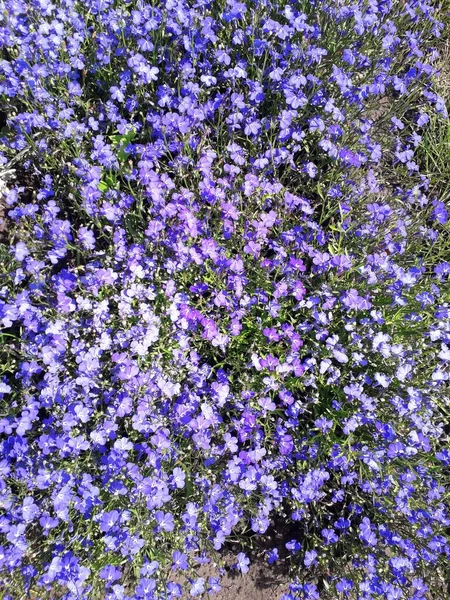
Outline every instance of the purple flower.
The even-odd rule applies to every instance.
[[[310,178],[315,178],[318,172],[318,170],[316,166],[313,162],[308,162],[304,167],[305,174],[306,172]]]
[[[119,519],[120,515],[118,511],[114,510],[113,511],[107,512],[103,514],[100,523],[100,529],[104,532],[108,532],[111,528],[115,526]]]
[[[205,589],[205,579],[201,577],[198,577],[193,583],[190,589],[190,595],[193,596],[198,596],[204,593]]]
[[[296,540],[291,540],[285,544],[285,547],[293,553],[299,552],[301,550],[302,546],[300,542]]]
[[[323,529],[321,532],[325,545],[329,545],[337,542],[339,538],[338,537],[333,529]]]
[[[15,246],[13,250],[15,259],[18,261],[22,261],[30,254],[28,249],[25,243],[23,242],[18,242]]]
[[[263,331],[264,336],[271,342],[275,342],[279,341],[280,337],[280,336],[274,328],[265,328]]]
[[[270,371],[274,371],[277,366],[279,362],[278,358],[272,355],[267,355],[266,358],[260,360],[260,363],[261,367],[268,369]]]
[[[288,455],[292,452],[294,445],[292,436],[285,434],[280,439],[278,443],[279,449],[281,454],[284,455]]]
[[[245,134],[250,136],[251,135],[256,136],[260,132],[261,128],[260,122],[254,121],[245,126],[244,132]]]
[[[319,419],[316,419],[314,422],[315,427],[316,427],[321,430],[322,433],[326,433],[332,429],[333,425],[333,421],[330,420],[323,417]]]
[[[377,545],[377,538],[375,534],[372,529],[370,521],[367,517],[364,517],[359,527],[359,538],[367,545],[373,547]]]
[[[78,229],[78,241],[85,249],[89,250],[93,250],[95,247],[95,237],[93,232],[84,226],[83,226]]]
[[[433,214],[434,218],[439,224],[444,225],[448,222],[448,212],[443,202],[437,201],[435,200],[433,203],[434,209]]]
[[[279,560],[279,556],[278,549],[276,548],[270,549],[272,550],[267,551],[267,559],[269,564],[273,564],[277,561]]]
[[[22,512],[23,518],[27,523],[33,521],[40,514],[40,510],[34,502],[33,498],[27,495],[23,501],[23,505]]]
[[[347,597],[349,590],[350,592],[353,588],[353,582],[350,580],[343,578],[339,580],[339,581],[336,585],[336,590],[341,593],[344,593]]]
[[[317,552],[314,550],[310,550],[305,553],[304,561],[304,565],[308,568],[312,565],[317,564]]]
[[[266,411],[272,411],[276,409],[276,404],[272,401],[270,397],[264,397],[258,399],[258,405]]]
[[[156,582],[153,578],[141,577],[138,585],[136,588],[136,596],[139,598],[145,598],[143,599],[151,598],[156,587]]]
[[[184,472],[181,468],[177,467],[175,467],[173,471],[173,476],[174,482],[177,488],[179,489],[183,489],[185,485],[185,482],[186,476]]]
[[[369,300],[358,295],[358,291],[352,288],[341,297],[341,301],[344,306],[349,309],[367,310],[371,308],[371,304]]]
[[[158,525],[158,529],[165,531],[173,531],[174,527],[174,521],[172,513],[165,513],[162,511],[157,511],[155,514],[155,518]]]
[[[259,255],[261,250],[261,246],[258,242],[250,241],[244,246],[244,252],[253,255],[256,259]]]
[[[113,565],[108,565],[99,571],[99,577],[104,580],[109,584],[121,578],[121,570]]]
[[[349,360],[347,354],[342,350],[338,348],[334,348],[336,349],[333,349],[333,355],[338,362],[342,364],[346,364]]]
[[[179,570],[177,569],[184,570],[188,569],[189,565],[187,560],[187,556],[181,552],[177,550],[175,550],[172,555],[172,569]]]
[[[44,514],[39,520],[40,525],[43,529],[43,535],[48,536],[51,529],[55,528],[59,523],[59,519],[55,518],[53,518],[49,515],[48,514]]]
[[[242,552],[237,555],[236,569],[237,568],[241,573],[246,574],[249,570],[250,559],[243,553]]]
[[[217,593],[223,588],[220,584],[220,579],[217,577],[209,577],[208,580],[209,587],[207,591],[207,593],[212,594]]]

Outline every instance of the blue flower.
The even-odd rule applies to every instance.
[[[99,571],[99,577],[104,580],[109,584],[121,578],[121,570],[113,565],[108,565]]]
[[[317,560],[316,560],[318,555],[316,551],[314,550],[309,550],[311,551],[306,551],[304,560],[304,564],[306,567],[310,567],[312,565],[317,564]]]

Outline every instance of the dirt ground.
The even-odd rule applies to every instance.
[[[288,591],[287,579],[286,575],[274,575],[271,568],[263,562],[252,566],[247,574],[234,576],[227,575],[223,577],[221,582],[222,590],[213,596],[218,600],[279,600],[283,594]]]
[[[222,576],[220,583],[222,587],[221,591],[209,597],[214,600],[279,600],[283,594],[288,592],[288,577],[286,569],[275,566],[271,566],[261,559],[250,565],[249,572],[245,574],[241,574],[234,570],[230,570],[226,574]],[[211,566],[202,566],[198,571],[198,576],[206,579],[217,576],[215,569]]]

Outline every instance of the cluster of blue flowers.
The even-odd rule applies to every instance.
[[[276,523],[284,522],[290,538],[268,552],[268,562],[286,561],[298,574],[284,600],[332,598],[425,600],[436,575],[445,571],[450,555],[447,475],[450,461],[445,420],[450,358],[450,263],[435,249],[449,237],[448,209],[431,193],[416,157],[423,129],[436,114],[446,116],[445,104],[433,88],[442,24],[427,0],[168,0],[162,3],[139,0],[5,0],[0,17],[0,90],[6,123],[1,135],[1,167],[16,171],[1,199],[5,207],[0,288],[0,322],[4,357],[0,385],[0,578],[8,597],[121,600],[160,600],[220,591],[220,576],[198,577],[197,568],[234,550],[233,568],[244,573],[249,570],[248,532],[262,540]]]

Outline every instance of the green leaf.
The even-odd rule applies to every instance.
[[[129,154],[125,149],[130,142],[135,138],[136,134],[136,130],[133,129],[122,135],[118,134],[111,136],[112,143],[117,149],[117,157],[120,162],[124,162],[128,158]]]
[[[117,180],[115,175],[113,174],[107,174],[109,175],[105,175],[98,185],[98,189],[102,192],[105,192],[111,189],[113,189],[117,188]]]

